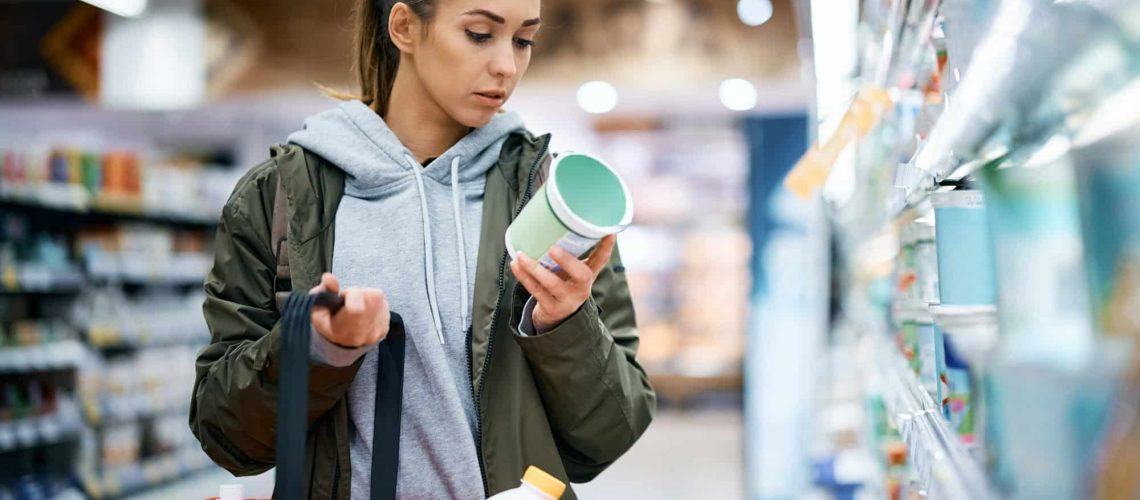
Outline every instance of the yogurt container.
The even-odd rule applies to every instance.
[[[988,227],[983,194],[975,190],[956,190],[931,193],[931,201],[935,211],[936,220],[939,298],[942,305],[991,305],[996,303],[996,292],[993,250]]]
[[[506,247],[513,261],[520,251],[533,258],[556,273],[560,268],[548,253],[555,245],[580,258],[606,236],[620,232],[633,221],[633,200],[627,185],[613,169],[597,158],[581,153],[565,153],[555,157],[551,164],[547,182],[539,189],[508,228],[505,234]]]
[[[1092,308],[1096,325],[1102,334],[1119,337],[1134,337],[1140,334],[1140,322],[1135,305],[1140,297],[1140,184],[1140,120],[1135,111],[1140,101],[1140,82],[1121,95],[1122,102],[1107,102],[1076,139],[1074,158],[1078,182],[1081,213],[1081,232],[1083,237]]]
[[[1039,365],[1075,368],[1086,362],[1092,351],[1093,335],[1082,253],[1082,240],[1073,167],[1067,155],[1038,153],[1024,162],[1013,163],[1007,168],[987,167],[981,171],[995,258],[999,308],[998,315],[1005,358]]]

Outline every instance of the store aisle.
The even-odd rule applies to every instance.
[[[661,411],[642,439],[616,464],[589,484],[574,486],[581,499],[588,500],[620,498],[626,500],[652,499],[693,500],[715,499],[730,500],[743,499],[742,454],[742,416],[739,411],[725,410],[682,411]],[[157,500],[165,498],[204,498],[215,493],[219,484],[243,484],[248,498],[268,498],[272,491],[273,475],[269,473],[257,477],[233,479],[220,470],[213,474],[207,474],[186,482],[135,496],[132,500]]]
[[[617,463],[589,484],[574,486],[580,497],[587,500],[617,498],[630,500],[667,498],[675,500],[716,498],[728,500],[743,498],[742,455],[743,432],[741,412],[726,410],[687,411],[661,411],[642,439]]]

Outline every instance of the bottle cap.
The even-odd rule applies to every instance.
[[[242,500],[243,496],[244,496],[243,485],[239,484],[229,484],[225,485],[220,485],[219,500]]]
[[[525,473],[522,480],[554,499],[560,499],[565,490],[566,486],[563,482],[535,466],[530,466]]]

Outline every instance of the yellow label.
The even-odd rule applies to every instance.
[[[6,289],[14,291],[19,289],[18,275],[14,267],[9,266],[4,269],[3,276],[3,282]]]

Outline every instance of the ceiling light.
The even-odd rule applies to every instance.
[[[764,23],[770,19],[773,13],[773,7],[770,0],[739,0],[737,7],[737,12],[739,17],[743,23],[749,26],[758,26]]]
[[[612,84],[602,81],[591,81],[582,85],[577,92],[577,100],[580,107],[589,113],[598,114],[604,114],[614,109],[618,102],[618,93],[616,89]]]
[[[727,108],[734,111],[745,111],[753,109],[757,105],[758,95],[755,86],[750,82],[743,79],[736,78],[723,81],[720,86],[719,91],[719,96],[722,104]]]

